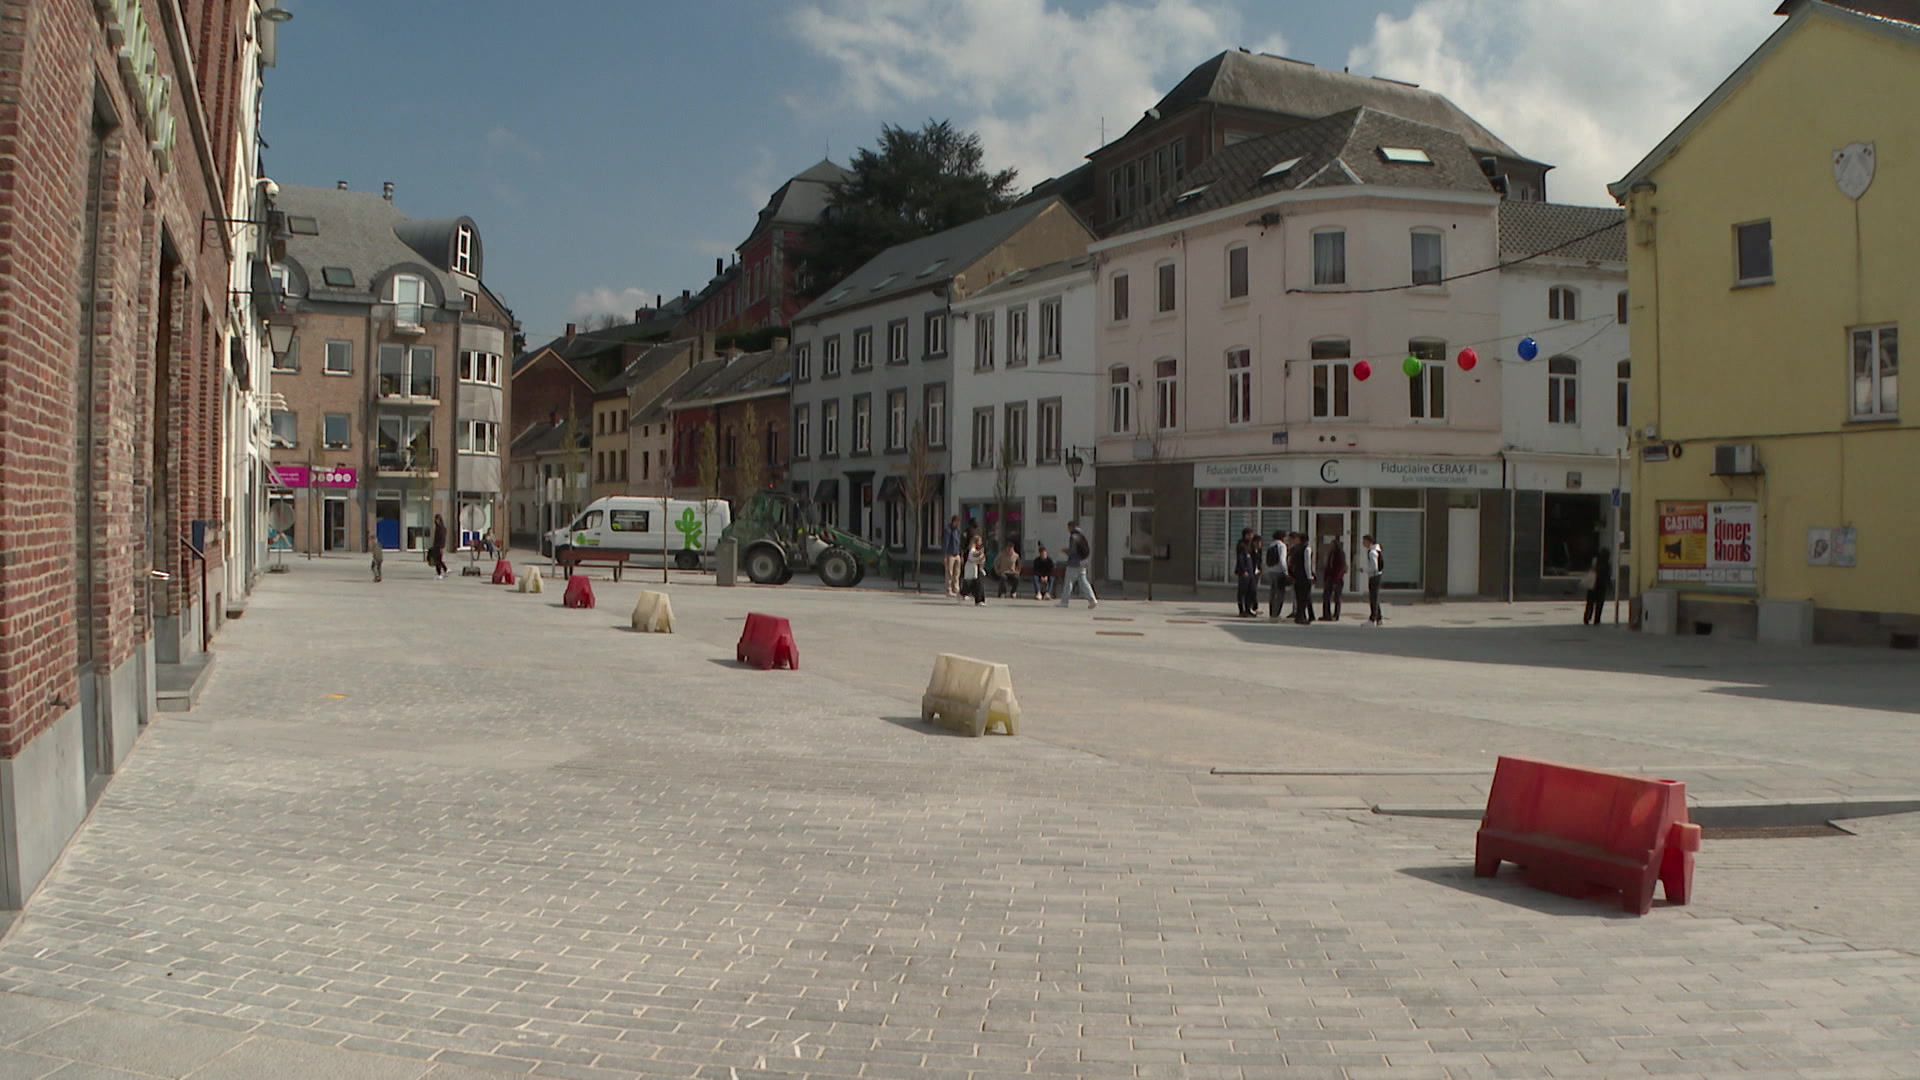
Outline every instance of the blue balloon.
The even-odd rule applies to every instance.
[[[1531,361],[1537,358],[1539,351],[1538,343],[1532,337],[1525,337],[1518,343],[1517,352],[1521,359],[1525,361]]]

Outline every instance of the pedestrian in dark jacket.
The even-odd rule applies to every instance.
[[[1308,625],[1313,621],[1312,598],[1312,587],[1314,578],[1312,549],[1303,534],[1295,532],[1291,534],[1288,564],[1288,572],[1293,584],[1295,601],[1292,619],[1300,625]]]
[[[1236,547],[1235,560],[1235,572],[1237,589],[1238,615],[1244,617],[1256,616],[1258,612],[1259,547],[1254,530],[1249,528],[1243,530]]]
[[[1336,537],[1327,553],[1324,566],[1321,617],[1329,621],[1339,621],[1344,581],[1348,568],[1347,559],[1341,540]]]
[[[437,578],[444,579],[447,574],[447,566],[443,559],[447,540],[447,529],[442,516],[437,513],[434,518],[434,524],[428,562],[434,567]]]
[[[1034,598],[1038,600],[1047,600],[1052,598],[1055,566],[1044,545],[1040,545],[1036,557],[1029,566],[1034,582]]]
[[[1609,551],[1602,549],[1596,553],[1589,575],[1585,609],[1583,613],[1583,624],[1600,625],[1604,616],[1605,601],[1613,590],[1613,573]]]

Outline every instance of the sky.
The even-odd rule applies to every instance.
[[[1022,188],[1075,167],[1104,137],[1120,134],[1193,66],[1236,46],[1410,82],[1444,93],[1520,152],[1556,165],[1548,189],[1555,201],[1610,205],[1604,184],[1623,175],[1780,23],[1771,0],[924,0],[280,0],[296,17],[280,27],[278,66],[267,73],[262,128],[265,172],[279,182],[375,191],[393,181],[396,205],[412,217],[472,216],[482,235],[485,281],[515,312],[533,344],[602,313],[627,313],[660,295],[699,289],[752,228],[757,212],[781,182],[827,156],[845,165],[856,148],[873,145],[881,126],[947,118],[982,135],[989,166],[1018,168]]]

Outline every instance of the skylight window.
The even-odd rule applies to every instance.
[[[829,304],[835,303],[845,298],[848,294],[850,290],[843,287],[835,292],[827,298],[825,302]]]
[[[1277,163],[1259,178],[1264,181],[1281,177],[1288,173],[1301,162],[1302,157],[1297,156]]]
[[[323,267],[323,281],[327,286],[337,288],[351,288],[354,284],[354,276],[351,268],[339,267]]]
[[[947,260],[942,258],[932,262],[915,276],[921,278],[930,276],[942,267]]]
[[[1200,185],[1182,192],[1176,199],[1176,203],[1185,203],[1194,200],[1204,193],[1210,185]]]
[[[1425,150],[1416,148],[1381,146],[1378,151],[1383,160],[1390,163],[1433,164],[1432,160]]]
[[[317,218],[310,216],[289,216],[286,220],[288,231],[292,234],[299,235],[318,236],[319,232]]]
[[[870,291],[877,292],[887,287],[897,280],[899,274],[896,273],[888,275],[880,281],[871,286]]]

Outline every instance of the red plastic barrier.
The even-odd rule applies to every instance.
[[[771,670],[783,664],[791,670],[798,670],[798,654],[788,618],[749,613],[736,649],[736,660],[745,663],[750,663],[764,670]]]
[[[1523,867],[1530,884],[1575,896],[1597,888],[1619,891],[1623,910],[1644,915],[1651,909],[1655,883],[1659,881],[1669,902],[1682,905],[1689,901],[1695,856],[1700,846],[1700,827],[1689,822],[1683,782],[1584,768],[1531,758],[1500,756],[1477,840],[1474,874],[1493,877],[1503,859]]]
[[[490,582],[495,585],[514,585],[516,581],[514,569],[508,560],[500,557],[496,562]]]
[[[569,576],[563,599],[564,606],[570,608],[594,608],[595,598],[590,579],[582,575]]]

